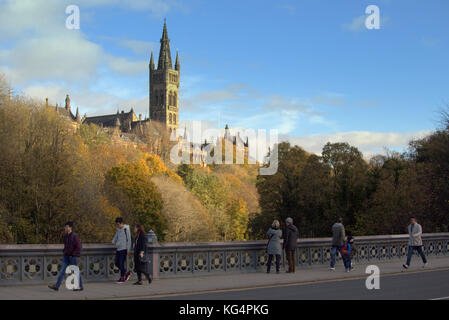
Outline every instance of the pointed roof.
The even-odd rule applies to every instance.
[[[151,52],[150,65],[150,69],[153,70],[154,70],[155,65],[154,65],[153,50]]]
[[[180,67],[179,58],[178,49],[176,55],[175,70],[180,71]]]
[[[81,120],[79,112],[79,108],[77,106],[76,115],[76,121],[78,122],[82,121]]]
[[[160,41],[161,43],[158,65],[158,70],[167,69],[172,69],[172,63],[169,42],[170,44],[170,40],[168,37],[167,27],[166,25],[166,21],[164,18],[164,25],[162,37]]]

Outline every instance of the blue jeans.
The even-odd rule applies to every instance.
[[[350,255],[348,255],[344,254],[346,255],[342,255],[343,262],[346,270],[350,270],[351,268],[351,259]]]
[[[335,262],[337,251],[340,252],[342,247],[340,246],[332,246],[331,250],[330,267],[333,268],[334,268],[335,264]]]
[[[121,278],[124,278],[127,270],[125,261],[126,261],[127,254],[127,250],[126,249],[124,250],[116,251],[115,260],[115,264],[120,270],[120,274]]]
[[[57,280],[56,287],[59,288],[63,280],[66,270],[69,265],[73,265],[78,266],[77,259],[78,261],[78,257],[68,256],[63,256],[62,266]],[[81,273],[80,275],[79,284],[80,288],[83,288]]]
[[[422,250],[422,246],[410,246],[408,247],[407,260],[406,265],[409,266],[410,266],[411,259],[413,254],[414,250],[417,250],[419,255],[421,256],[423,263],[426,263],[427,261],[425,256]]]

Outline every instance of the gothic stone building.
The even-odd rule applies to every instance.
[[[164,21],[163,33],[160,42],[161,43],[157,70],[155,66],[152,52],[149,67],[149,80],[150,84],[149,93],[149,118],[143,119],[140,114],[138,118],[132,109],[128,112],[123,111],[108,115],[90,117],[86,117],[82,123],[92,123],[104,127],[109,127],[118,128],[124,132],[129,132],[138,125],[151,121],[157,121],[163,123],[170,132],[179,128],[179,97],[180,75],[180,66],[178,52],[173,70],[170,47],[170,40],[168,37],[166,22]]]
[[[154,60],[152,51],[149,66],[149,118],[142,119],[142,116],[137,117],[132,107],[129,112],[117,110],[115,114],[88,117],[85,115],[81,118],[77,108],[76,115],[72,114],[69,95],[67,95],[65,103],[65,108],[56,106],[57,112],[61,114],[75,124],[94,124],[104,128],[117,129],[124,133],[130,133],[135,128],[153,121],[161,122],[171,132],[179,130],[179,99],[180,77],[180,67],[179,56],[177,52],[174,67],[172,63],[170,45],[170,40],[168,37],[166,22],[164,23],[157,68],[155,68]],[[231,135],[228,125],[226,125],[224,139],[234,145],[248,147],[248,139],[245,143],[239,134],[236,136]],[[203,150],[206,146],[211,144],[206,141],[197,145],[187,141],[186,132],[183,133],[184,147],[190,144],[193,150]]]

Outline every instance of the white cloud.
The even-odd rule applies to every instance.
[[[353,19],[351,23],[344,24],[342,25],[343,29],[351,31],[356,32],[367,30],[365,24],[366,17],[367,16],[363,15]]]
[[[300,146],[306,150],[313,153],[320,154],[324,145],[328,142],[334,143],[341,142],[346,142],[362,151],[365,157],[368,157],[376,154],[383,153],[385,148],[397,150],[403,150],[407,146],[409,141],[421,138],[429,134],[431,131],[424,130],[422,131],[401,133],[397,132],[379,132],[361,131],[343,132],[332,134],[315,135],[300,137],[295,137],[291,136],[286,138],[290,143]]]

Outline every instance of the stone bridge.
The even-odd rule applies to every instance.
[[[187,277],[249,273],[263,272],[267,259],[265,249],[267,241],[223,242],[195,243],[159,243],[153,233],[149,233],[148,240],[147,253],[151,260],[148,267],[154,279]],[[62,263],[62,245],[37,245],[0,245],[0,286],[25,285],[55,282]],[[358,264],[367,264],[396,261],[400,264],[407,254],[407,245],[408,235],[381,235],[355,237],[356,252],[353,260]],[[114,266],[114,247],[110,244],[83,244],[83,249],[79,264],[82,277],[84,282],[98,282],[118,279],[119,270]],[[299,270],[329,265],[331,238],[315,238],[313,239],[299,239],[297,243],[296,256],[296,264]],[[449,233],[435,233],[431,234],[423,234],[424,252],[428,257],[449,257]],[[133,270],[133,260],[129,257],[127,262],[130,270]],[[281,269],[285,269],[286,264],[285,257],[282,257]]]

